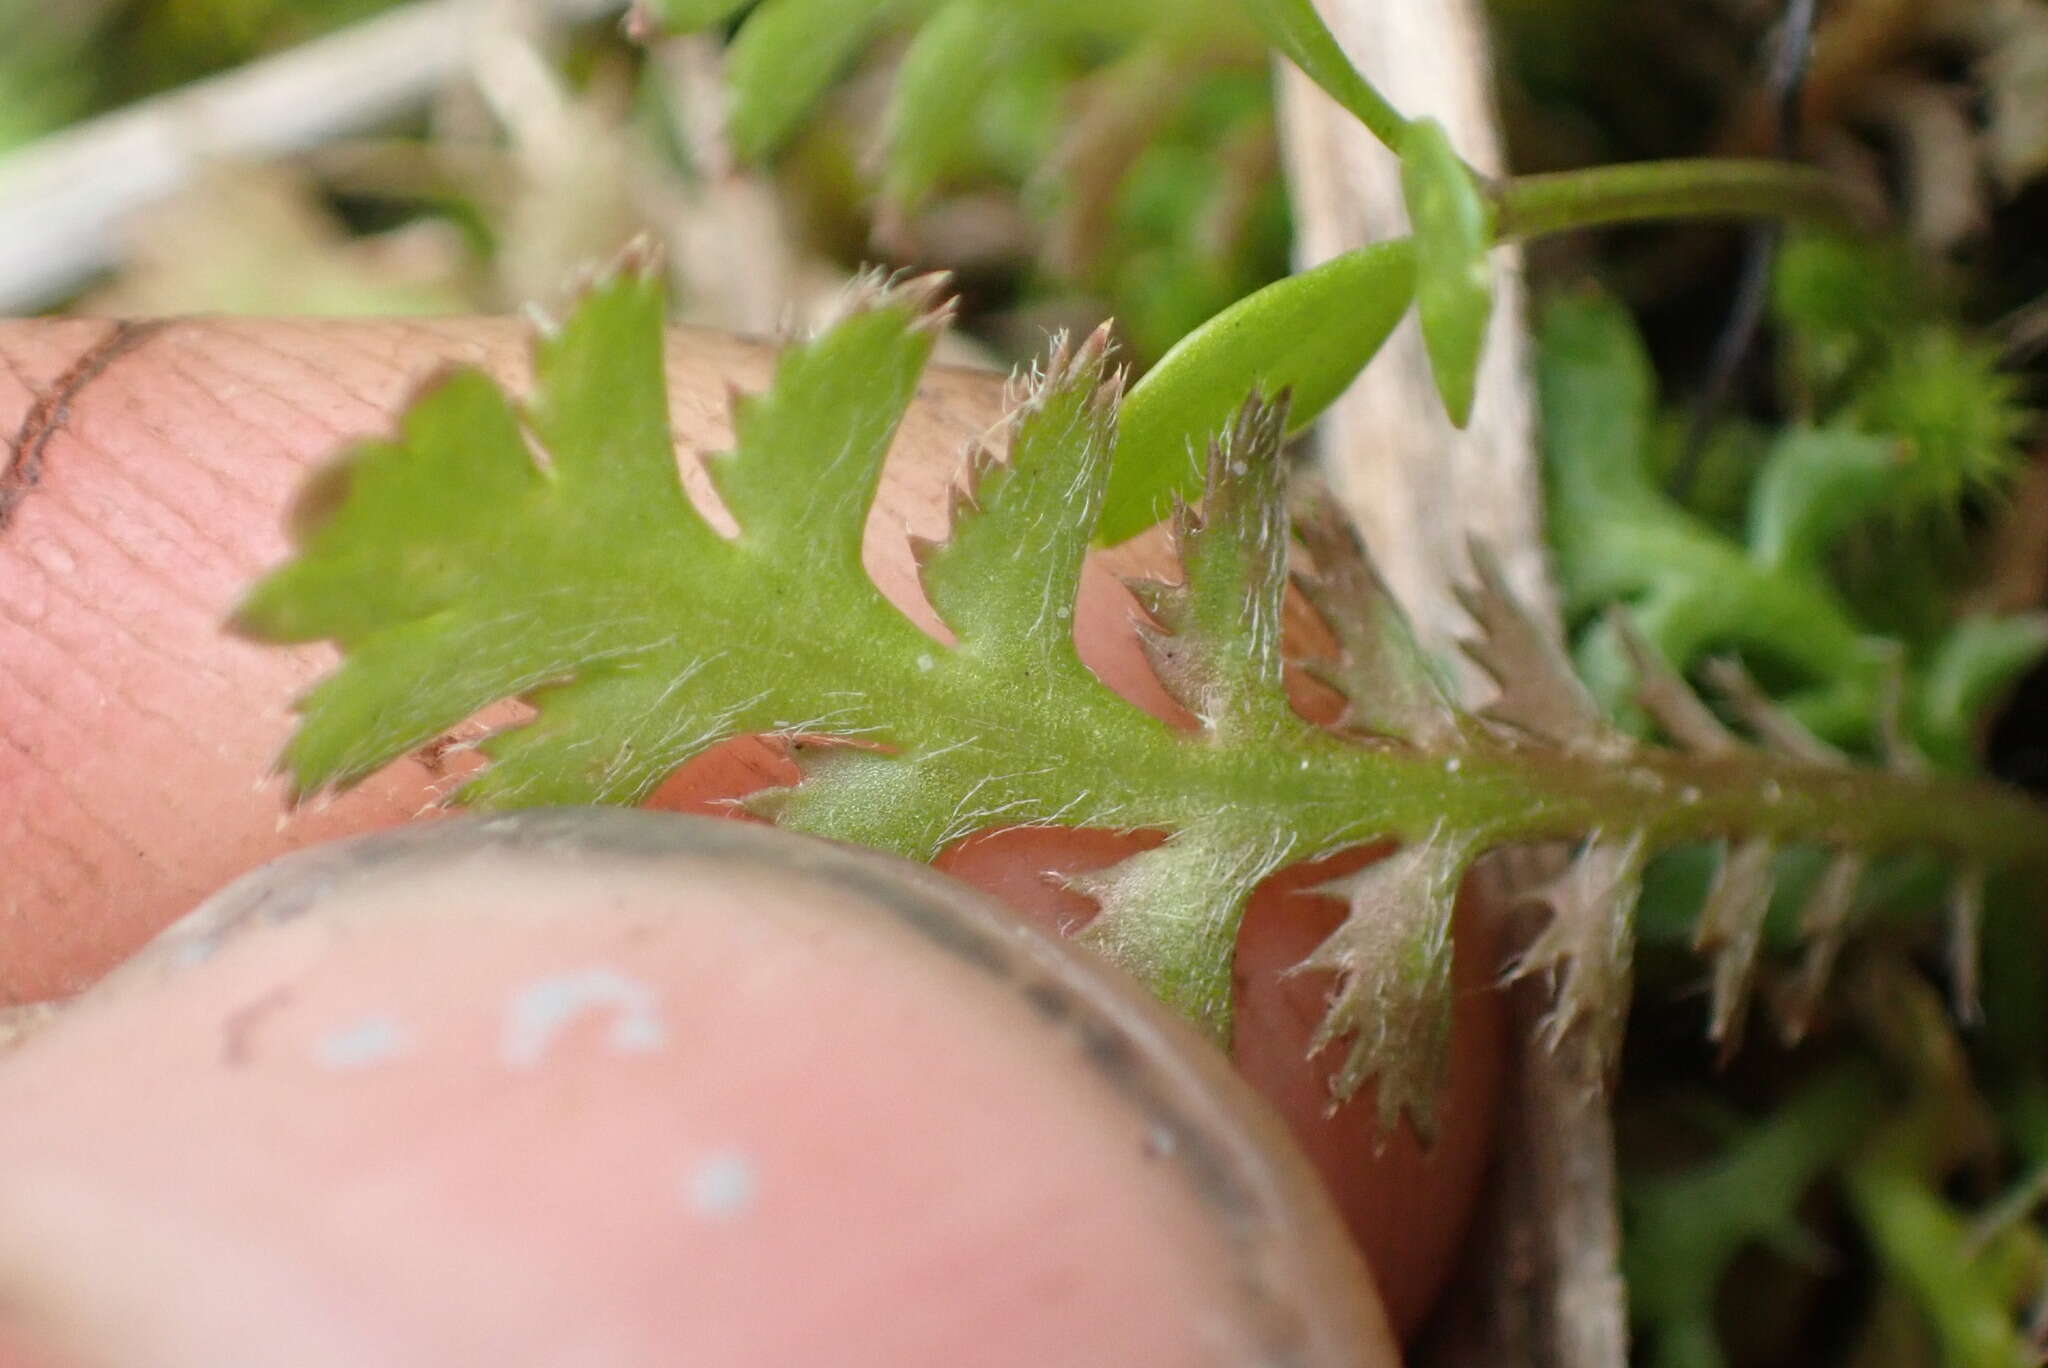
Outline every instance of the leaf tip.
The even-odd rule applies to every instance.
[[[951,292],[952,275],[945,271],[917,273],[871,266],[855,276],[844,288],[813,330],[813,335],[821,335],[858,314],[896,310],[907,314],[911,331],[938,334],[950,328],[956,316],[958,300]]]

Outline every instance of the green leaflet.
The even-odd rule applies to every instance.
[[[516,413],[484,376],[461,371],[427,394],[407,416],[400,441],[362,447],[345,465],[345,499],[292,563],[257,585],[238,615],[244,628],[278,640],[337,639],[350,655],[304,702],[305,719],[284,756],[299,792],[350,783],[496,700],[529,693],[541,707],[535,723],[500,734],[485,746],[494,762],[462,797],[490,805],[636,800],[688,756],[729,734],[782,727],[816,716],[819,700],[774,679],[824,675],[839,651],[790,636],[742,659],[699,643],[750,639],[750,602],[765,584],[800,591],[792,547],[839,566],[858,565],[858,537],[833,519],[857,518],[931,344],[919,291],[894,291],[820,342],[785,359],[774,396],[740,407],[741,451],[772,443],[791,458],[766,472],[730,458],[717,471],[727,505],[749,517],[748,535],[728,544],[698,516],[682,492],[670,446],[660,354],[661,287],[645,274],[626,274],[592,294],[559,333],[536,347],[537,395],[524,419],[548,460],[536,466]],[[862,577],[842,573],[813,597],[875,652],[911,653],[920,638]],[[798,464],[809,501],[783,498]],[[874,726],[869,716],[847,716],[847,732]]]
[[[1010,461],[999,465],[985,452],[978,452],[971,485],[956,501],[952,534],[946,542],[919,547],[923,582],[934,608],[959,637],[961,650],[982,654],[1024,649],[1041,662],[1079,665],[1072,643],[1072,597],[1107,481],[1114,441],[1114,389],[1103,382],[1109,342],[1105,328],[1075,349],[1057,348],[1035,390],[1018,411]],[[1004,585],[1003,593],[990,593],[990,585]]]
[[[1290,431],[1303,427],[1338,397],[1376,353],[1409,305],[1414,283],[1414,253],[1406,239],[1360,248],[1250,294],[1183,338],[1133,389],[1121,411],[1118,458],[1096,538],[1108,545],[1134,536],[1164,517],[1176,496],[1189,497],[1201,486],[1205,445],[1224,429],[1251,391],[1289,397]]]
[[[2048,614],[2038,612],[2004,617],[1981,615],[1962,618],[1932,650],[1925,664],[1921,693],[1920,739],[1933,761],[1961,770],[1973,765],[1977,727],[2023,674],[2048,652]]]
[[[1440,396],[1453,424],[1462,428],[1469,421],[1482,349],[1493,306],[1493,281],[1488,255],[1496,239],[1491,210],[1480,184],[1452,146],[1442,126],[1431,118],[1409,122],[1400,141],[1402,191],[1414,233],[1416,264],[1415,297],[1422,335]]]
[[[1343,1038],[1350,1042],[1334,1083],[1338,1096],[1347,1095],[1369,1078],[1378,1078],[1378,1112],[1382,1126],[1390,1127],[1409,1114],[1425,1142],[1433,1137],[1432,1099],[1449,1059],[1452,1007],[1450,921],[1458,889],[1475,851],[1469,845],[1435,833],[1325,888],[1346,898],[1350,914],[1300,967],[1336,971],[1341,982],[1311,1042],[1311,1053]]]
[[[1405,121],[1354,67],[1320,17],[1311,0],[1242,0],[1243,5],[1272,46],[1281,52],[1389,147],[1397,149]]]
[[[884,198],[898,211],[914,208],[968,160],[976,137],[975,110],[1004,64],[1015,60],[1020,36],[1013,7],[1002,0],[951,0],[919,31],[900,63],[885,124]]]
[[[1221,1043],[1229,1041],[1232,1017],[1231,960],[1245,907],[1256,884],[1288,862],[1291,851],[1287,844],[1246,844],[1243,831],[1228,820],[1189,826],[1158,848],[1141,853],[1104,872],[1071,880],[1070,886],[1098,901],[1101,911],[1079,939],[1127,969],[1161,999]]]
[[[1814,569],[1837,535],[1882,508],[1902,486],[1907,471],[1896,441],[1851,430],[1792,428],[1774,443],[1751,496],[1747,534],[1752,552],[1767,565]]]
[[[1286,423],[1285,404],[1266,406],[1255,397],[1246,401],[1230,431],[1210,447],[1206,488],[1211,492],[1199,515],[1183,505],[1175,520],[1175,544],[1185,571],[1181,584],[1138,583],[1130,586],[1165,631],[1140,630],[1160,680],[1211,735],[1224,742],[1267,740],[1301,728],[1284,695],[1280,637],[1288,532],[1283,495],[1285,472],[1276,455]]]
[[[1285,740],[1308,741],[1310,730],[1288,705],[1283,682],[1280,631],[1288,539],[1278,450],[1286,420],[1284,405],[1267,406],[1255,398],[1245,401],[1229,431],[1209,448],[1207,498],[1199,514],[1183,504],[1175,517],[1175,542],[1184,568],[1182,583],[1137,582],[1130,586],[1161,628],[1140,625],[1141,640],[1162,683],[1195,718],[1212,745],[1266,747]],[[1250,833],[1224,812],[1185,829],[1164,845],[1075,884],[1102,904],[1083,939],[1130,967],[1159,996],[1220,1038],[1228,1039],[1231,999],[1230,954],[1244,908],[1257,883],[1286,863],[1294,843],[1290,832]]]
[[[766,0],[752,12],[728,51],[728,81],[733,95],[728,130],[736,152],[744,159],[763,159],[778,150],[794,131],[796,126],[878,29],[892,0]]]

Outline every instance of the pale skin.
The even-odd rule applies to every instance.
[[[74,995],[229,880],[286,851],[419,818],[473,758],[459,744],[426,748],[335,799],[288,812],[266,775],[291,725],[290,700],[333,660],[327,648],[282,650],[233,639],[219,626],[246,584],[287,553],[286,512],[301,481],[351,438],[382,433],[420,380],[452,362],[480,364],[516,387],[527,374],[521,325],[503,320],[350,324],[208,321],[139,326],[75,320],[0,325],[0,432],[17,436],[0,490],[0,995],[2,1005]],[[1074,1274],[1059,1254],[1101,1243],[1050,1218],[1065,1205],[1102,1209],[1103,1138],[1129,1122],[1012,1018],[1014,983],[953,995],[926,1034],[960,1052],[1022,1050],[1049,1070],[1045,1094],[985,1102],[1059,1127],[1061,1161],[1018,1173],[989,1158],[986,1139],[940,1123],[960,1089],[905,1048],[828,1031],[821,1000],[878,976],[925,980],[915,946],[866,946],[860,974],[806,960],[804,989],[777,1011],[730,1023],[725,1045],[590,1083],[595,1130],[629,1150],[653,1098],[733,1096],[733,1125],[787,1122],[787,1093],[740,1086],[790,1041],[832,1041],[803,1076],[859,1080],[898,1068],[909,1091],[852,1089],[827,1124],[788,1130],[822,1163],[838,1138],[865,1133],[922,1157],[907,1171],[987,1175],[987,1193],[958,1197],[958,1211],[1016,1218],[977,1253],[926,1225],[899,1234],[916,1255],[872,1267],[860,1311],[892,1322],[961,1305],[994,1248]],[[1287,1174],[1299,1163],[1264,1108],[1275,1107],[1329,1190],[1290,1196],[1304,1248],[1327,1249],[1340,1227],[1363,1249],[1397,1334],[1417,1326],[1449,1270],[1485,1168],[1503,1030],[1479,917],[1468,907],[1461,932],[1459,1017],[1441,1139],[1426,1152],[1405,1129],[1377,1146],[1369,1094],[1328,1117],[1323,1061],[1302,1059],[1327,983],[1282,976],[1334,922],[1336,903],[1279,887],[1260,896],[1240,949],[1238,1064],[1267,1105],[1231,1094],[1213,1103],[1231,1133]],[[797,971],[788,944],[737,931],[817,900],[771,879],[739,898],[698,897],[668,953],[648,952],[605,884],[555,889],[515,935],[480,882],[445,884],[424,909],[370,920],[374,936],[292,962],[293,988],[346,1001],[410,1000],[409,1032],[473,1033],[523,975],[604,955],[665,999],[718,1002],[717,986]],[[78,1011],[173,1052],[155,1067],[121,1049],[101,1057],[69,1012],[0,1064],[0,1107],[33,1066],[74,1084],[63,1097],[36,1093],[53,1153],[66,1126],[122,1138],[74,1170],[132,1194],[175,1160],[178,1141],[145,1141],[181,1077],[199,1094],[230,1071],[216,1048],[177,1054],[177,1040],[220,1042],[229,1010],[279,986],[236,959],[199,990],[136,991]],[[586,1192],[561,1156],[582,1141],[556,1110],[501,1115],[479,1106],[413,1176],[438,1201],[395,1242],[452,1260],[477,1246],[585,1249],[607,1271],[589,1297],[654,1276],[655,1247],[715,1270],[721,1256],[676,1254],[655,1229],[645,1249],[587,1214],[628,1191],[629,1158],[604,1169],[620,1188]],[[972,372],[933,371],[898,441],[867,538],[869,571],[900,608],[927,624],[904,532],[937,537],[958,453],[999,419],[1000,382]],[[1049,1361],[1121,1363],[1132,1326],[1184,1326],[1189,1298],[1215,1302],[1234,1275],[1187,1265],[1189,1219],[1122,1193],[1125,1257],[1157,1272],[1155,1291],[1048,1320],[1044,1302],[989,1307],[975,1333],[1016,1345],[1027,1329],[1067,1336]],[[389,1342],[426,1361],[507,1303],[502,1289],[453,1281],[433,1298],[407,1300],[418,1279],[364,1288],[337,1272],[278,1295],[276,1333],[318,1334],[355,1291],[390,1313]],[[939,866],[1055,927],[1086,917],[1089,905],[1041,876],[1103,863],[1147,838],[1016,833],[969,840]],[[1119,574],[1168,572],[1164,540],[1153,535],[1090,562],[1075,616],[1083,659],[1134,703],[1174,715],[1138,650]],[[685,475],[727,440],[725,388],[766,383],[768,350],[706,333],[676,333],[669,354],[673,424]],[[473,1059],[421,1051],[336,1113],[335,1126],[369,1137],[406,1136],[422,1092],[461,1086]],[[742,740],[697,761],[657,794],[656,806],[729,814],[727,799],[775,779],[784,763],[772,744]],[[1369,1286],[1338,1259],[1311,1320],[1356,1328],[1345,1363],[1396,1360]],[[69,1336],[59,1296],[21,1283],[22,1251],[0,1249],[0,1308],[14,1309],[19,1346]],[[785,1261],[841,1228],[842,1183],[824,1183],[785,1224],[752,1231]],[[260,1137],[276,1116],[264,1109],[222,1131],[277,1165],[272,1193],[332,1186],[332,1170]],[[289,1234],[312,1268],[390,1266],[313,1225]],[[485,1152],[509,1187],[546,1194],[529,1205],[455,1202]],[[143,1305],[164,1271],[138,1255],[125,1292],[102,1281],[73,1292],[101,1307]],[[602,1319],[659,1344],[672,1301],[626,1299]],[[799,1277],[772,1319],[848,1327],[849,1303],[808,1303]],[[1131,1012],[1128,986],[1094,974],[1084,994],[1117,1021]],[[224,1209],[204,1214],[229,1256],[242,1232]],[[335,1104],[326,1073],[280,1081]],[[75,1212],[49,1217],[50,1239],[94,1228]],[[0,1365],[62,1361],[34,1357],[0,1333]],[[582,1035],[545,1063],[575,1075]],[[98,1238],[140,1247],[115,1212]],[[1170,1054],[1200,1060],[1206,1047],[1174,1035]],[[550,1305],[546,1290],[513,1299],[522,1315]],[[217,1136],[190,1139],[194,1153],[220,1153]],[[481,995],[428,991],[459,981]]]

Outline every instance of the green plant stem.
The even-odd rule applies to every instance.
[[[1883,851],[1935,848],[1956,861],[2048,872],[2048,809],[1998,785],[1950,777],[1804,764],[1753,751],[1712,757],[1648,749],[1621,759],[1571,755],[1482,739],[1465,749],[1454,772],[1440,758],[1393,749],[1347,747],[1323,753],[1301,778],[1304,791],[1330,785],[1303,808],[1362,816],[1376,832],[1416,839],[1442,818],[1483,835],[1484,845],[1574,837],[1592,831],[1643,830],[1655,847],[1727,837]],[[1308,843],[1321,848],[1333,832],[1315,832]]]
[[[1553,233],[1617,223],[1676,218],[1759,218],[1847,229],[1866,228],[1868,216],[1835,178],[1816,168],[1780,160],[1695,158],[1640,162],[1513,178],[1495,186],[1495,208],[1501,240],[1527,239]]]

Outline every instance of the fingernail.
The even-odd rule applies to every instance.
[[[122,1365],[521,1362],[922,1365],[973,1363],[1391,1365],[1398,1361],[1355,1251],[1271,1117],[1205,1045],[1093,960],[925,869],[752,825],[619,811],[565,810],[435,823],[295,855],[233,884],[0,1063],[0,1306],[26,1306],[87,1362]]]

